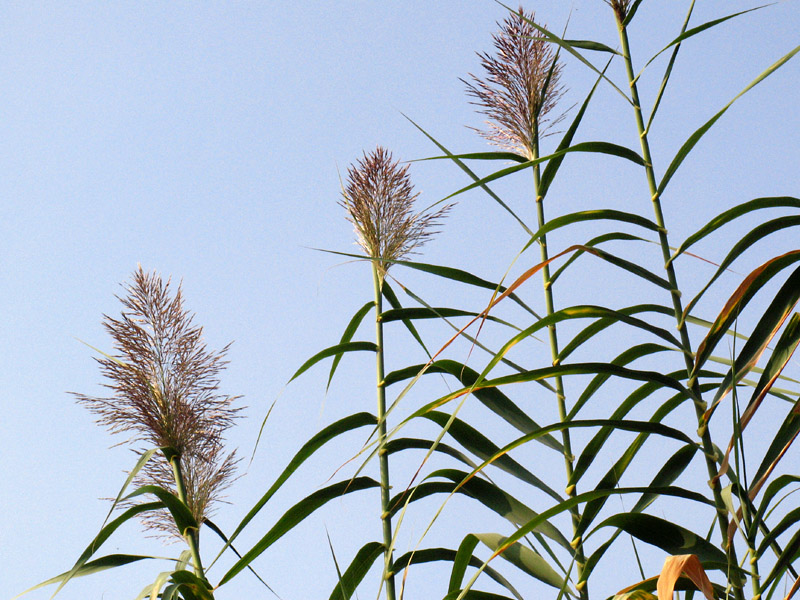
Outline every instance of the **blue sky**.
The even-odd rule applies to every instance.
[[[318,368],[284,389],[285,382],[306,358],[337,341],[351,314],[371,297],[368,268],[312,249],[354,251],[352,232],[338,205],[339,174],[364,151],[383,144],[404,161],[438,154],[434,146],[402,116],[406,114],[456,152],[485,151],[487,144],[466,126],[482,126],[458,79],[480,69],[475,52],[490,50],[490,35],[506,10],[489,0],[387,3],[361,2],[121,3],[8,3],[0,27],[0,133],[4,142],[0,168],[0,304],[5,312],[0,334],[4,385],[0,498],[0,579],[10,594],[69,568],[98,528],[132,461],[132,453],[99,428],[67,392],[99,393],[100,376],[89,345],[108,350],[110,343],[100,324],[103,314],[118,315],[116,295],[138,264],[179,281],[211,348],[234,341],[222,387],[249,407],[229,442],[248,457],[267,408],[278,398],[256,458],[232,489],[216,520],[230,531],[308,437],[361,402],[373,409],[371,362],[360,358],[345,359],[340,378],[325,396],[326,368]],[[671,232],[679,240],[732,203],[766,195],[798,195],[797,109],[800,62],[796,59],[734,105],[680,170],[664,203]],[[685,44],[653,132],[654,160],[660,173],[685,139],[764,69],[795,46],[800,23],[798,2],[788,1],[733,21]],[[264,555],[255,566],[284,600],[328,595],[337,578],[325,537],[326,527],[341,562],[378,532],[376,498],[335,502]],[[464,194],[441,234],[425,248],[424,261],[465,269],[498,281],[525,242],[524,233],[486,195]],[[551,216],[592,207],[629,208],[634,199],[649,217],[643,173],[610,157],[569,158],[552,193]],[[570,18],[569,37],[618,45],[611,10],[599,0],[526,4],[556,31]],[[687,2],[644,2],[630,35],[638,66],[677,35]],[[242,547],[293,503],[320,486],[359,446],[355,436],[308,465],[276,498]],[[608,140],[638,149],[633,121],[616,92],[602,85],[578,136],[582,140]],[[148,564],[72,582],[62,593],[63,598],[134,597],[159,571]],[[410,168],[425,207],[468,183],[456,167],[427,161]],[[487,295],[452,290],[401,268],[395,275],[413,290],[424,290],[439,303],[477,310],[488,301]],[[135,525],[122,530],[108,543],[109,551],[176,555],[179,548],[144,539]],[[563,76],[566,106],[581,102],[594,80],[585,67],[568,60]],[[532,222],[527,178],[499,182],[496,190]],[[244,575],[219,598],[254,597],[262,592],[255,580]],[[660,59],[642,79],[644,102],[651,102],[666,62]],[[698,3],[693,24],[721,16],[719,3]],[[393,360],[395,366],[422,361],[404,338]],[[411,547],[428,523],[424,511],[406,523]],[[442,538],[470,506],[453,503],[455,513],[441,517]],[[421,594],[426,577],[443,577],[441,570],[425,568],[409,589]],[[553,237],[550,247],[562,249],[592,233],[576,229],[576,239]],[[697,252],[718,262],[721,250],[709,243]],[[432,346],[447,340],[447,330],[431,328]],[[726,14],[753,6],[738,0],[725,3]],[[688,272],[711,273],[690,263],[684,281],[695,284]],[[610,71],[618,83],[624,77],[619,64]],[[585,270],[586,281],[599,283],[594,272]],[[377,591],[370,581],[361,598]],[[528,293],[541,306],[539,289]],[[796,244],[789,235],[776,243]]]

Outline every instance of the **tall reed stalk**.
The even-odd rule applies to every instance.
[[[447,206],[437,212],[428,214],[415,214],[412,209],[417,196],[408,175],[408,166],[401,167],[384,148],[379,147],[349,168],[340,203],[346,210],[348,220],[354,225],[358,243],[371,260],[376,328],[376,374],[379,466],[380,476],[380,504],[384,551],[383,577],[385,582],[387,600],[396,600],[396,589],[394,575],[392,571],[394,534],[391,521],[389,461],[385,446],[387,436],[385,375],[384,371],[385,353],[383,325],[381,318],[383,291],[386,274],[392,263],[412,253],[434,233],[430,230],[451,207]]]
[[[467,91],[483,114],[489,118],[489,130],[478,132],[492,143],[515,153],[525,160],[535,161],[540,158],[540,142],[551,126],[563,119],[563,114],[554,118],[552,114],[564,92],[560,82],[561,64],[545,39],[533,25],[535,15],[525,13],[521,7],[518,12],[512,12],[500,26],[500,31],[494,35],[495,55],[479,54],[487,78],[481,79],[472,75],[472,81],[467,83]],[[542,268],[543,292],[547,318],[556,313],[546,234],[538,238]],[[576,505],[570,511],[573,526],[575,559],[581,597],[588,598],[588,590],[581,576],[586,561],[582,541],[577,535],[581,517],[580,508]],[[540,231],[547,223],[544,207],[544,196],[541,192],[541,177],[540,164],[533,164],[533,179],[537,224]],[[561,434],[567,482],[572,480],[575,461],[569,429],[563,427]],[[563,378],[559,373],[554,379],[559,422],[566,422],[568,414]],[[556,323],[548,325],[548,336],[552,365],[557,366],[559,359],[559,346]],[[566,492],[570,498],[576,497],[576,485],[568,485]]]
[[[717,521],[723,547],[728,555],[729,565],[738,566],[735,545],[728,537],[729,526],[728,511],[721,493],[721,486],[717,474],[719,470],[718,457],[705,416],[708,405],[702,398],[702,394],[697,378],[692,376],[694,366],[692,346],[686,322],[683,316],[683,308],[680,289],[671,256],[669,239],[661,204],[661,200],[651,155],[648,136],[638,91],[637,80],[634,72],[627,30],[626,21],[629,5],[629,0],[612,0],[611,5],[615,15],[625,68],[630,89],[632,103],[650,197],[658,230],[659,243],[669,284],[672,303],[683,349],[683,354],[689,380],[688,386],[695,396],[694,404],[698,427],[697,431],[700,438],[717,514]],[[739,600],[744,600],[741,579],[732,568],[730,579],[735,597]]]

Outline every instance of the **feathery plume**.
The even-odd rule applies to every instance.
[[[140,266],[134,274],[126,295],[119,298],[124,308],[119,319],[104,316],[104,326],[111,336],[115,353],[98,359],[101,372],[110,382],[103,385],[110,391],[108,398],[76,394],[77,399],[99,417],[97,423],[105,426],[113,433],[130,432],[128,443],[141,443],[162,448],[163,455],[154,456],[136,479],[140,485],[153,484],[175,491],[175,482],[170,461],[174,456],[180,461],[187,488],[187,503],[198,522],[202,522],[211,504],[231,479],[235,465],[234,453],[222,456],[223,434],[232,425],[238,411],[232,404],[239,398],[219,393],[219,375],[227,363],[224,359],[228,346],[218,353],[209,351],[202,339],[202,327],[193,325],[193,315],[184,309],[180,286],[171,298],[169,281],[165,283],[156,273],[146,274]],[[168,514],[147,516],[143,521],[154,528],[176,532]]]
[[[437,232],[431,230],[453,206],[448,205],[434,213],[413,213],[413,204],[419,194],[414,192],[408,173],[408,166],[400,166],[398,161],[393,161],[390,153],[381,146],[367,155],[348,168],[348,176],[343,188],[340,204],[347,212],[347,219],[354,225],[358,243],[369,257],[377,260],[377,269],[382,280],[393,261],[399,260],[413,253]]]
[[[471,81],[462,80],[467,87],[467,93],[476,100],[472,103],[482,108],[480,112],[489,118],[487,130],[478,132],[493,144],[532,159],[537,138],[545,136],[548,129],[563,119],[563,114],[554,118],[549,117],[564,92],[560,82],[561,67],[546,39],[529,21],[534,21],[534,13],[526,14],[521,7],[518,11],[511,14],[502,24],[498,23],[500,31],[493,35],[496,54],[478,53],[486,76],[484,80],[470,73]]]

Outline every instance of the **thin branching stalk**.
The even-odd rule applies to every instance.
[[[670,286],[672,303],[679,330],[687,372],[690,377],[694,367],[691,341],[685,321],[682,317],[683,311],[680,290],[673,264],[670,260],[670,247],[649,146],[648,135],[643,116],[634,73],[626,28],[624,22],[626,3],[618,1],[611,3],[614,8],[626,71],[630,87],[636,122],[649,190],[657,226],[662,255]],[[720,482],[715,478],[718,471],[718,458],[704,415],[708,406],[703,399],[697,378],[692,378],[687,384],[695,396],[694,404],[698,427],[717,514],[717,519],[723,547],[727,553],[729,563],[734,569],[738,564],[734,542],[728,539],[729,522],[727,509],[721,494]],[[730,576],[733,591],[737,600],[744,600],[741,578],[732,570]]]

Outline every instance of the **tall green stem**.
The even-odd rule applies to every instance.
[[[622,51],[629,83],[646,175],[657,226],[662,255],[670,286],[673,307],[679,330],[687,372],[690,377],[694,367],[691,342],[683,315],[681,296],[673,264],[670,260],[670,247],[649,147],[648,134],[644,122],[631,58],[628,38],[626,29],[617,16],[617,22]],[[694,405],[706,464],[714,499],[723,548],[727,551],[729,564],[735,569],[738,565],[734,543],[728,539],[728,512],[721,494],[720,484],[718,480],[714,479],[718,471],[717,456],[704,415],[708,405],[703,401],[697,380],[693,378],[687,383],[695,396]],[[730,575],[732,587],[737,600],[744,600],[741,578],[732,570]]]
[[[382,291],[383,279],[379,271],[377,263],[373,263],[373,273],[375,300],[376,328],[376,368],[377,388],[378,450],[379,460],[381,491],[381,517],[385,550],[385,562],[384,575],[386,582],[386,594],[387,600],[395,600],[395,586],[394,575],[390,570],[393,563],[392,542],[393,537],[390,514],[390,491],[388,458],[385,447],[385,442],[387,433],[386,414],[386,401],[384,381],[384,356],[383,325],[380,316],[382,312]]]
[[[195,574],[202,579],[205,579],[204,572],[199,551],[199,531],[194,529],[187,532],[185,537],[190,549],[195,569]],[[184,504],[188,506],[185,484],[180,461],[178,454],[171,456],[170,460],[177,489],[178,497]]]
[[[547,317],[551,316],[555,312],[551,276],[548,262],[549,258],[546,236],[542,235],[539,240],[541,260],[545,265],[542,270],[544,292]],[[588,583],[582,580],[585,558],[582,540],[576,538],[573,542],[574,546],[578,580],[578,588],[583,600],[588,598]],[[534,189],[537,212],[538,226],[540,230],[546,223],[544,211],[544,199],[539,192],[541,185],[541,177],[539,164],[535,164],[533,169],[534,173]],[[574,469],[574,457],[572,453],[569,429],[564,428],[561,432],[567,480],[571,481]],[[566,399],[562,377],[558,374],[555,378],[555,385],[559,418],[561,424],[567,420]],[[549,341],[551,353],[551,359],[554,366],[558,364],[559,349],[556,324],[554,323],[548,326]],[[581,517],[579,508],[576,506],[570,509],[574,533],[576,536],[580,523]],[[535,136],[532,151],[534,160],[539,157],[538,132]],[[571,498],[577,495],[576,485],[568,485],[566,493]]]

